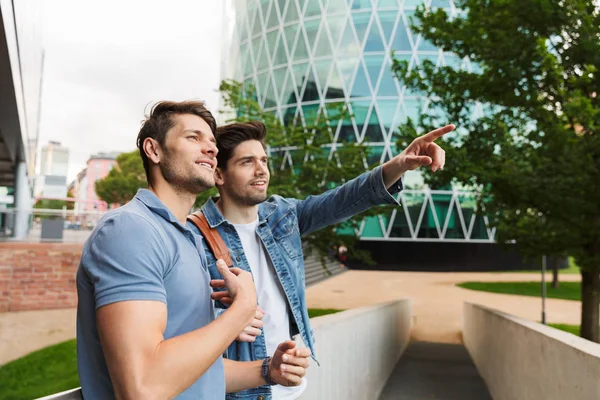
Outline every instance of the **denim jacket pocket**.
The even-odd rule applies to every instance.
[[[274,239],[279,246],[283,249],[290,259],[296,259],[302,256],[302,248],[296,215],[292,212],[288,212],[285,216],[280,219],[272,230]]]

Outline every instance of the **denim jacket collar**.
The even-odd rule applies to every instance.
[[[203,205],[201,209],[205,216],[210,227],[214,228],[227,221],[216,204],[220,197],[212,197]],[[266,201],[259,204],[258,217],[259,215],[259,224],[265,223],[270,216],[277,210],[277,203]]]

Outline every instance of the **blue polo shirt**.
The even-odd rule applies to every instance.
[[[168,317],[164,337],[168,339],[184,334],[207,325],[215,319],[209,284],[210,277],[202,244],[202,238],[180,223],[172,213],[151,191],[143,189],[126,205],[104,215],[85,244],[76,277],[78,296],[77,325],[77,348],[78,370],[84,398],[88,400],[115,398],[114,392],[98,336],[96,321],[96,309],[115,302],[137,300],[161,301],[167,305]],[[223,362],[220,357],[194,384],[176,398],[179,399],[225,399],[225,382]],[[199,347],[211,343],[198,343]]]

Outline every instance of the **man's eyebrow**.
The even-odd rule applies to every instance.
[[[266,156],[243,156],[238,158],[237,161],[238,162],[255,159],[257,158],[262,160],[264,159],[268,159],[268,156],[264,155]]]
[[[208,134],[203,132],[199,130],[189,129],[184,129],[184,132],[189,132],[194,133],[201,137],[203,136],[207,136]],[[216,140],[213,134],[211,137],[209,140],[215,144],[216,144]]]

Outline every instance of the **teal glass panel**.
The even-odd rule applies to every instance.
[[[307,44],[310,50],[312,50],[316,42],[316,39],[319,27],[321,20],[319,19],[315,20],[305,21],[304,27],[306,32]]]
[[[380,162],[384,149],[384,146],[369,146],[368,149],[367,163],[370,165],[381,163]]]
[[[275,3],[274,2],[272,6],[270,9],[268,17],[266,20],[267,22],[267,30],[277,27],[280,24],[279,21],[277,14]]]
[[[350,93],[352,79],[359,59],[352,57],[343,57],[338,60],[338,64],[340,69],[341,76],[343,81],[345,91]]]
[[[411,51],[412,47],[409,34],[407,30],[403,19],[401,18],[399,20],[391,47],[392,50],[403,51]]]
[[[308,4],[307,4],[304,16],[305,18],[309,18],[315,16],[321,15],[322,11],[318,0],[308,0]]]
[[[382,39],[382,35],[377,24],[374,20],[370,28],[364,47],[364,52],[383,52],[385,49],[384,44]]]
[[[284,80],[286,75],[287,69],[287,67],[281,67],[273,70],[273,75],[277,92],[281,92],[282,89],[284,84]]]
[[[363,237],[376,238],[383,238],[384,236],[381,227],[379,219],[377,216],[370,216],[365,219],[365,224],[363,228],[361,236]]]
[[[352,88],[351,95],[353,97],[369,97],[372,95],[370,90],[366,72],[361,64],[359,64],[355,80]]]
[[[302,64],[297,64],[293,65],[292,69],[296,87],[298,93],[300,93],[302,88],[304,85],[306,78],[308,63],[300,63]]]
[[[407,219],[405,212],[403,208],[398,208],[393,222],[391,228],[390,233],[390,237],[407,238],[411,238],[411,234],[409,225],[409,221]]]
[[[358,43],[352,27],[352,23],[348,22],[345,27],[340,41],[338,54],[343,55],[341,56],[358,57],[361,52],[359,43]]]
[[[385,129],[385,133],[389,132],[390,128],[391,128],[398,103],[398,100],[377,100],[376,104],[379,111],[378,115],[381,122]]]
[[[381,9],[384,8],[397,8],[399,7],[398,0],[379,0],[377,7]]]
[[[396,84],[396,80],[391,70],[391,65],[386,61],[382,70],[381,82],[378,91],[377,96],[398,96],[398,92]]]
[[[297,103],[296,95],[294,89],[294,84],[291,73],[287,72],[286,80],[284,84],[284,88],[281,93],[281,104],[293,104]]]
[[[366,142],[384,142],[384,138],[382,134],[382,131],[379,123],[379,119],[375,108],[373,108],[367,126],[366,125],[363,141]]]
[[[377,83],[378,79],[384,60],[384,55],[369,55],[364,57],[365,62],[371,84],[374,89]]]
[[[358,135],[360,135],[366,122],[368,114],[369,106],[370,108],[371,102],[369,101],[355,101],[351,103],[352,109],[352,115],[355,121]]]
[[[335,99],[339,98],[342,99],[345,97],[344,93],[343,82],[342,78],[338,72],[337,68],[333,66],[326,91],[325,96],[328,99]]]
[[[329,0],[327,6],[327,14],[335,14],[344,12],[346,8],[346,1],[344,0]]]
[[[314,73],[310,67],[307,76],[307,82],[303,93],[301,96],[302,98],[302,102],[306,102],[318,100],[320,99],[320,94],[317,88],[316,78]]]
[[[285,12],[284,20],[284,24],[287,24],[295,22],[299,20],[299,16],[297,7],[296,6],[296,2],[295,0],[291,0],[288,5],[288,7],[286,11]]]
[[[294,51],[293,60],[296,61],[304,60],[309,58],[309,51],[306,45],[305,39],[301,29],[300,29],[298,33],[298,36],[295,49]]]
[[[393,39],[392,35],[394,26],[398,15],[398,13],[394,11],[382,11],[378,13],[379,20],[381,24],[381,27],[383,31],[383,36],[385,43],[389,43]]]
[[[266,48],[271,56],[275,50],[276,48],[276,41],[279,31],[277,30],[270,32],[266,35],[267,40],[267,44]]]
[[[372,8],[371,0],[354,0],[352,4],[352,10],[368,10]]]
[[[324,26],[323,26],[320,33],[319,32],[319,37],[316,44],[314,52],[314,57],[332,56],[333,52],[327,32]]]
[[[326,59],[324,60],[320,60],[315,63],[316,78],[321,92],[325,89],[325,87],[333,61],[332,59]]]
[[[328,25],[331,36],[331,41],[332,39],[331,45],[333,48],[337,48],[337,44],[341,41],[340,40],[344,26],[345,18],[340,16],[334,16],[336,17],[327,18],[324,22]]]
[[[269,88],[268,88],[264,103],[264,107],[267,108],[275,107],[277,105],[276,92],[272,79],[269,79]]]
[[[358,37],[359,43],[363,42],[366,32],[371,14],[372,13],[365,12],[360,13],[352,13],[352,20]]]
[[[298,24],[292,24],[294,25],[290,25],[283,28],[283,36],[285,39],[286,45],[289,53],[292,54],[293,48],[296,38],[298,30]]]
[[[279,65],[286,64],[288,59],[287,54],[285,50],[285,46],[284,41],[285,43],[284,35],[280,33],[279,38],[277,43],[277,47],[275,52],[273,55],[273,65],[275,66]]]

